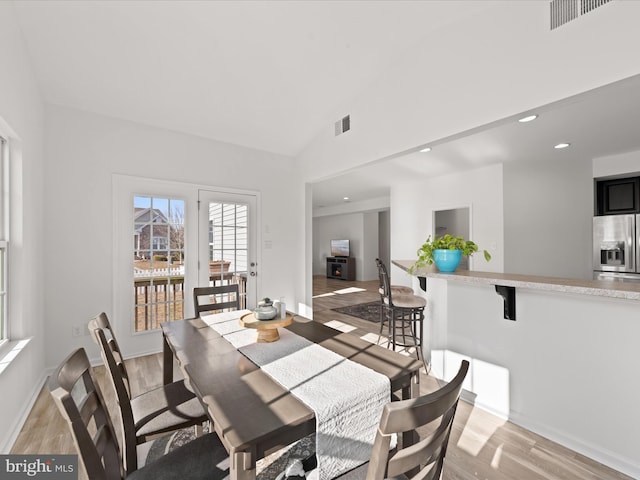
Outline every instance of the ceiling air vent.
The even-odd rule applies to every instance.
[[[552,30],[561,26],[570,21],[574,20],[580,16],[593,10],[611,1],[612,0],[552,0],[550,3],[550,25]]]
[[[350,116],[348,115],[341,119],[336,122],[335,123],[335,136],[337,136],[350,130]]]

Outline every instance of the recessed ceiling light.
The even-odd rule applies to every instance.
[[[351,199],[347,196],[346,196],[344,197],[343,198],[344,201],[348,201]]]
[[[421,153],[426,153],[431,151],[431,147],[426,147],[420,150]]]
[[[518,121],[521,123],[525,123],[530,122],[538,118],[538,115],[534,114],[519,119]]]
[[[570,146],[570,143],[560,143],[556,145],[553,147],[556,149],[561,149],[566,148]]]

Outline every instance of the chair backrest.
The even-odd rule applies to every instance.
[[[124,366],[124,362],[110,328],[107,316],[103,312],[89,322],[89,329],[94,340],[100,348],[102,358],[108,373],[108,377],[115,392],[120,415],[116,416],[120,420],[121,446],[123,450],[123,464],[125,472],[131,472],[137,469],[137,444],[134,418],[131,403],[131,396],[128,378]]]
[[[391,284],[388,272],[384,263],[378,258],[376,258],[376,264],[378,269],[379,281],[379,290],[383,303],[387,303],[388,305],[392,305],[391,290]]]
[[[80,348],[67,357],[49,379],[48,388],[60,412],[69,425],[74,442],[89,479],[94,480],[121,480],[123,476],[119,447],[116,438],[114,429],[101,392],[96,381],[85,350]]]
[[[385,267],[382,261],[378,258],[376,258],[375,261],[378,272],[379,280],[379,288],[382,289],[383,287],[383,281],[382,274],[384,268],[385,270]]]
[[[382,480],[387,477],[392,478],[404,474],[411,478],[418,478],[422,480],[436,480],[440,478],[451,429],[463,382],[469,367],[469,362],[464,360],[455,378],[442,388],[432,393],[413,399],[387,403],[384,407],[367,472],[366,480]],[[405,448],[389,451],[393,434],[415,431],[418,427],[427,427],[429,432],[424,438],[412,445]]]
[[[230,284],[221,286],[207,287],[196,287],[193,292],[195,315],[199,316],[202,312],[235,309],[239,309],[239,291],[238,284]],[[201,301],[201,297],[207,297],[208,301],[207,303]]]
[[[123,357],[119,346],[107,315],[103,312],[89,321],[88,328],[91,334],[95,329],[99,328],[103,330],[107,341],[108,350],[110,351],[117,365],[125,385],[129,398],[132,398],[130,382]],[[101,344],[98,338],[92,334],[92,337],[96,344],[102,348]],[[106,351],[101,354],[106,365],[105,355]]]

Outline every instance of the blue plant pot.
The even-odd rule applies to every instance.
[[[453,272],[458,266],[461,260],[462,256],[462,250],[457,250],[437,249],[433,251],[433,258],[436,265],[440,272]]]

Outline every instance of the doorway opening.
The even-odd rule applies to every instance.
[[[470,218],[469,207],[456,208],[444,210],[434,211],[434,233],[439,237],[449,234],[455,237],[461,236],[467,240],[470,236]],[[469,268],[469,257],[463,257],[458,268],[468,270]]]

